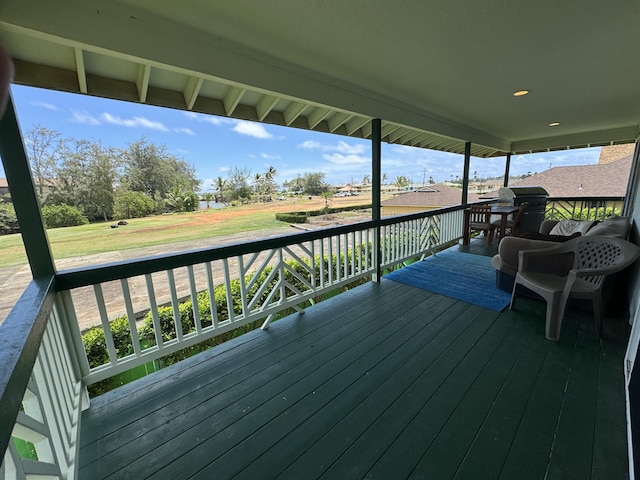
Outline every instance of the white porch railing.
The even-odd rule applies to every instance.
[[[43,333],[41,342],[11,435],[0,471],[0,479],[33,478],[44,479],[49,478],[76,479],[80,413],[85,398],[84,406],[89,404],[74,357],[75,353],[70,347],[71,341],[67,321],[63,318],[59,309],[54,305],[48,316],[47,324]]]
[[[280,313],[291,308],[301,310],[301,305],[321,295],[369,277],[377,271],[375,231],[371,221],[357,224],[262,241],[161,257],[155,259],[61,273],[58,279],[66,315],[73,322],[92,316],[99,331],[95,335],[104,335],[104,352],[87,356],[83,348],[78,354],[84,357],[80,366],[85,384],[92,384],[199,343],[259,319],[265,328]],[[454,241],[461,236],[462,214],[459,207],[384,220],[381,229],[380,251],[383,267],[394,265]]]
[[[381,264],[382,268],[392,267],[408,259],[422,256],[426,253],[436,250],[461,238],[463,221],[463,209],[459,207],[434,210],[425,215],[424,213],[382,220],[381,233]]]

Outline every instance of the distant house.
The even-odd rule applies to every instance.
[[[440,183],[422,187],[417,190],[400,194],[394,197],[381,202],[382,210],[382,216],[390,216],[417,212],[461,204],[462,192],[459,188],[451,187],[444,184]],[[469,203],[481,200],[478,195],[469,193],[468,198]]]
[[[631,168],[632,156],[628,156],[609,163],[600,163],[591,165],[556,167],[509,184],[509,186],[539,186],[545,189],[551,197],[625,197]]]
[[[611,163],[600,163],[591,165],[556,167],[526,178],[520,181],[508,184],[511,186],[539,186],[545,189],[551,198],[579,197],[588,199],[594,198],[587,204],[591,207],[599,207],[603,205],[599,199],[606,197],[625,197],[632,163],[632,154],[614,161],[606,160]],[[623,201],[608,204],[616,210],[622,209]],[[604,161],[601,154],[600,162]]]
[[[54,191],[55,187],[55,180],[46,180],[43,184],[43,188],[45,196],[50,193]],[[0,195],[10,194],[8,182],[6,178],[0,178]],[[37,190],[39,185],[36,181],[35,185]]]

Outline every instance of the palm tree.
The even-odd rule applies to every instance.
[[[273,166],[269,166],[266,172],[265,173],[265,178],[270,181],[277,175],[277,171]]]
[[[218,196],[217,200],[223,203],[224,203],[224,196],[223,192],[225,187],[226,187],[226,182],[223,178],[219,176],[216,181],[216,188],[217,196]]]
[[[202,200],[206,202],[206,209],[209,209],[210,207],[210,202],[214,200],[214,196],[213,193],[209,192],[207,192],[202,195]]]
[[[399,191],[400,190],[404,187],[408,185],[410,183],[406,176],[397,176],[395,182],[394,182]]]
[[[256,173],[254,179],[255,193],[259,195],[261,193],[262,189],[261,187],[263,182],[263,178],[261,174],[260,173]]]

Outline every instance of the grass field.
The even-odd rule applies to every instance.
[[[318,209],[324,207],[325,200],[317,196],[310,200],[306,197],[286,201],[204,210],[198,212],[155,216],[128,220],[128,225],[117,228],[110,228],[111,223],[97,223],[75,227],[52,229],[47,231],[54,258],[59,259],[175,243],[208,238],[222,237],[243,232],[282,229],[283,233],[287,233],[291,230],[288,224],[275,220],[275,213],[280,212]],[[0,268],[26,264],[27,260],[21,236],[16,234],[0,236]],[[347,197],[332,200],[332,206],[369,203],[371,197]]]

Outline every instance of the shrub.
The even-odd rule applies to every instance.
[[[141,192],[125,190],[121,190],[116,195],[114,209],[114,217],[117,219],[140,218],[151,214],[157,206],[153,199],[147,195]]]
[[[19,228],[18,221],[12,203],[0,203],[0,235],[6,234],[19,233],[20,229]]]
[[[277,220],[289,223],[306,223],[308,216],[306,212],[284,212],[280,213],[276,213],[276,218]]]
[[[82,212],[76,208],[65,204],[58,205],[44,206],[42,209],[42,214],[44,222],[47,228],[56,228],[74,226],[88,224],[89,222]]]
[[[89,362],[90,367],[95,367],[109,363],[109,359],[104,332],[101,326],[96,326],[86,331],[82,336],[83,343]],[[117,357],[121,358],[133,353],[131,334],[127,316],[120,316],[110,322],[110,328],[113,339]]]

